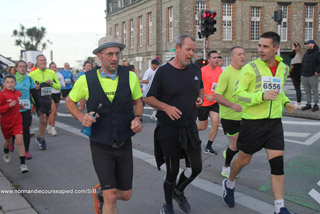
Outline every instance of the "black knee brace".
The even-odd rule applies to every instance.
[[[284,156],[278,156],[270,160],[269,159],[269,163],[271,168],[271,174],[276,175],[284,175],[283,157]]]

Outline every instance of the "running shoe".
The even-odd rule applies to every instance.
[[[40,149],[41,150],[45,150],[46,148],[46,144],[45,140],[40,138],[40,136],[37,136],[35,141],[38,145]]]
[[[29,171],[29,170],[27,166],[28,165],[22,164],[21,163],[20,168],[22,174],[30,172]]]
[[[49,125],[48,124],[47,129],[48,134],[52,134],[52,127],[53,126]]]
[[[219,153],[217,152],[210,147],[207,148],[205,148],[204,153],[212,155],[216,155]]]
[[[26,159],[28,160],[32,159],[32,158],[29,152],[26,151],[25,154]]]
[[[274,212],[274,214],[291,214],[291,211],[290,213],[286,207],[282,207],[281,209],[280,207],[280,212],[278,213]]]
[[[9,146],[9,151],[12,152],[14,151],[15,147],[14,146],[14,142],[12,142]]]
[[[35,132],[31,130],[30,131],[30,137],[33,137],[35,134]]]
[[[229,178],[230,171],[230,167],[224,167],[223,165],[221,175],[224,177]]]
[[[52,136],[57,136],[57,133],[55,127],[52,127],[51,132]]]
[[[3,159],[5,163],[9,163],[10,161],[10,157],[9,153],[3,153]]]
[[[157,117],[155,116],[150,116],[151,119],[155,121],[157,121]]]
[[[185,213],[190,213],[191,211],[191,207],[189,203],[183,193],[180,194],[180,195],[175,192],[177,191],[174,191],[173,198],[174,199],[175,199],[178,204],[180,210]]]
[[[234,191],[236,189],[231,189],[227,187],[227,183],[228,179],[224,179],[222,183],[223,191],[223,200],[226,205],[230,207],[234,207],[235,206]]]
[[[175,214],[174,209],[173,211],[173,206],[171,205],[169,205],[165,203],[164,202],[163,206],[160,211],[160,214]]]
[[[104,202],[103,199],[102,191],[101,186],[102,185],[98,184],[97,185],[93,187],[92,195],[94,199],[94,206],[95,214],[102,214],[103,202]]]

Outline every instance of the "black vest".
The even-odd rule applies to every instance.
[[[99,118],[97,118],[97,122],[93,123],[91,133],[90,140],[96,142],[112,146],[115,142],[118,146],[122,144],[135,134],[130,130],[131,122],[134,118],[132,97],[129,81],[129,70],[125,67],[119,66],[117,71],[119,80],[115,95],[112,104],[103,90],[98,78],[96,70],[92,70],[85,73],[86,76],[89,94],[89,98],[86,103],[88,112],[95,111],[98,107],[99,103],[103,104],[101,109],[99,112]]]

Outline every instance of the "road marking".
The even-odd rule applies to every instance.
[[[274,206],[262,201],[252,197],[239,192],[235,192],[236,203],[255,211],[259,213],[267,214],[269,213],[273,213],[274,211]],[[222,186],[216,184],[204,179],[198,177],[190,184],[211,194],[214,194],[218,196],[222,196]],[[144,152],[134,149],[133,150],[133,155],[134,157],[144,161],[157,168],[154,156]],[[58,127],[64,130],[72,133],[78,136],[83,137],[89,140],[88,136],[85,135],[80,132],[80,129],[76,128],[73,127],[60,122],[56,122],[56,127]]]
[[[69,113],[63,113],[57,112],[57,116],[68,117],[74,117]]]
[[[284,136],[297,137],[307,137],[312,133],[307,133],[295,132],[284,132]]]
[[[308,194],[315,200],[320,204],[320,193],[318,192],[314,189],[312,189]],[[320,186],[320,181],[318,181],[317,185]]]

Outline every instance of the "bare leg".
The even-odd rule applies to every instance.
[[[103,190],[103,194],[104,200],[102,214],[117,214],[118,212],[116,205],[117,201],[118,200],[122,200],[126,201],[130,199],[132,194],[132,190],[125,191],[121,191],[116,189],[112,189],[108,190]]]

